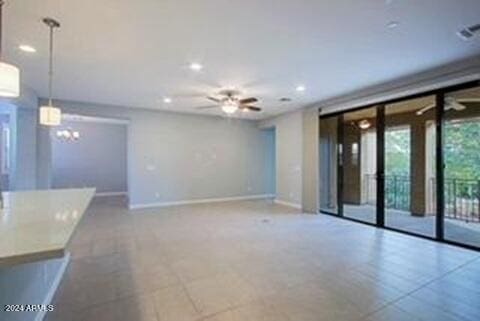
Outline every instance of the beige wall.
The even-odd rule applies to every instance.
[[[311,108],[288,113],[269,119],[261,121],[258,124],[260,128],[275,128],[276,134],[275,142],[276,154],[276,201],[282,204],[300,208],[305,212],[312,213],[318,213],[319,193],[318,175],[319,169],[319,145],[319,126],[318,109]]]
[[[261,128],[275,128],[276,183],[276,200],[284,204],[299,208],[302,206],[302,169],[303,165],[302,161],[303,141],[303,116],[302,111],[297,111],[285,114],[266,120],[259,122],[258,126]]]
[[[303,111],[303,147],[302,180],[302,207],[303,211],[311,213],[317,213],[319,209],[319,113],[317,108],[308,109]]]

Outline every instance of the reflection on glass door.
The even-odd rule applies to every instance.
[[[476,247],[480,247],[480,125],[480,87],[451,93],[445,96],[444,109],[443,136],[444,172],[444,239]]]
[[[372,223],[376,223],[376,213],[377,193],[376,184],[377,171],[376,160],[377,145],[376,106],[358,111],[345,113],[342,120],[343,156],[342,194],[343,208],[343,216],[366,222]]]
[[[436,200],[435,169],[435,121],[436,117],[435,108],[435,95],[416,99],[408,100],[386,106],[385,113],[384,159],[385,163],[384,182],[385,212],[385,226],[413,233],[435,237],[435,204]]]
[[[337,188],[338,166],[338,127],[339,117],[330,117],[320,119],[320,182],[320,210],[326,212],[334,214],[338,214],[338,192]]]

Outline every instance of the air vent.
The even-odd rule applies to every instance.
[[[480,24],[476,24],[476,25],[471,26],[463,29],[457,32],[457,35],[464,40],[467,40],[465,41],[472,39],[476,34],[480,33]]]
[[[293,99],[286,97],[282,97],[284,98],[280,98],[279,101],[282,102],[291,102],[292,100]]]

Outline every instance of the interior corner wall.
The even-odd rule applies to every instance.
[[[303,140],[303,115],[301,110],[281,115],[267,120],[260,121],[258,125],[261,128],[275,128],[276,172],[276,201],[288,205],[299,208],[302,208],[302,192]]]

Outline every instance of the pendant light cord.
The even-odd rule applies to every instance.
[[[59,28],[61,24],[57,21],[51,18],[44,18],[43,21],[49,28],[49,70],[48,74],[49,78],[48,86],[49,100],[48,98],[49,106],[52,107],[53,105],[53,101],[52,97],[53,93],[53,79],[54,71],[53,67],[54,43],[54,28]]]
[[[53,106],[52,102],[53,82],[53,27],[54,26],[50,25],[50,34],[49,53],[49,83],[48,87],[49,93],[49,106]]]

